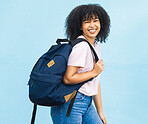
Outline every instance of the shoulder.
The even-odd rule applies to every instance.
[[[86,39],[83,41],[82,41],[74,46],[73,48],[78,48],[85,49],[89,49],[90,48],[87,42],[85,41],[87,39],[82,35],[81,35],[76,38],[79,39],[79,38]]]
[[[83,41],[77,44],[72,48],[72,53],[71,51],[70,57],[76,57],[81,58],[85,57],[86,56],[90,53],[92,52],[90,52],[91,50],[87,42],[84,41],[83,43]],[[80,56],[81,54],[81,57]],[[83,56],[83,57],[82,57],[82,56]]]
[[[71,66],[85,67],[86,62],[86,58],[89,54],[89,50],[87,49],[89,49],[89,45],[84,41],[83,43],[83,41],[77,44],[72,48],[72,52],[70,54],[68,61],[68,65]]]
[[[89,46],[87,42],[83,41],[79,43],[74,46],[73,49],[89,49]]]

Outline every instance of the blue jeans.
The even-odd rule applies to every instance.
[[[103,123],[100,118],[97,112],[93,106],[92,103],[92,98],[91,96],[87,96],[83,94],[78,92],[74,103],[69,117],[66,117],[68,106],[69,108],[70,101],[62,105],[54,107],[51,107],[51,114],[52,120],[54,124],[103,124]]]

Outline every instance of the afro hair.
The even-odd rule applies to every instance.
[[[100,31],[96,37],[96,41],[101,42],[99,43],[106,42],[106,38],[108,37],[110,30],[110,18],[106,11],[98,4],[89,4],[87,5],[82,5],[78,6],[72,10],[66,19],[65,26],[66,32],[65,32],[68,39],[73,40],[75,39],[83,33],[81,29],[82,25],[82,22],[85,20],[89,20],[93,18],[94,16],[98,18],[99,18],[101,26],[101,30]]]

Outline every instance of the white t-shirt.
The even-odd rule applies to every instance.
[[[91,71],[93,69],[94,65],[94,56],[92,51],[91,50],[90,46],[84,41],[85,42],[81,42],[74,46],[68,60],[68,66],[78,66],[79,68],[77,72],[78,73],[83,73],[89,71]],[[85,94],[83,95],[91,96],[96,95],[98,93],[98,89],[99,79],[100,75],[99,75],[96,77],[91,81],[89,81],[80,87],[79,92]],[[100,50],[100,45],[99,43],[95,43],[95,47],[93,47],[95,50],[100,60],[101,57]],[[84,38],[84,39],[86,38],[82,35],[77,38]]]

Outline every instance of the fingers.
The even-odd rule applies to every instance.
[[[102,119],[103,123],[103,124],[107,124],[107,122],[105,118]]]
[[[101,59],[96,62],[98,63],[102,63],[104,61]]]
[[[98,60],[97,64],[103,67],[104,65],[104,63],[102,59],[101,59],[99,60]]]
[[[106,118],[105,117],[103,113],[100,113],[99,115],[103,123],[103,124],[107,124]]]
[[[103,123],[106,124],[107,124],[106,119],[103,119]]]
[[[100,59],[94,66],[93,71],[95,74],[96,75],[100,74],[104,69],[104,63],[102,59]]]
[[[106,124],[106,120],[104,118],[103,123]]]

